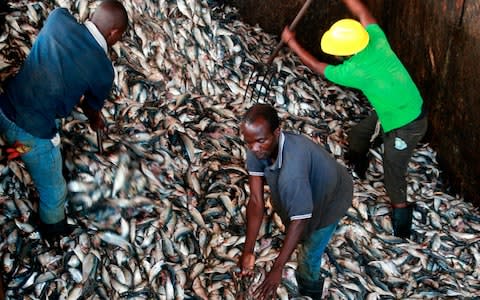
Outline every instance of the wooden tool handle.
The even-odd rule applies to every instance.
[[[97,138],[97,142],[98,152],[101,156],[103,154],[103,150],[102,137],[102,131],[99,129],[97,129],[96,132]]]
[[[313,1],[314,0],[306,0],[299,12],[297,14],[295,18],[289,26],[289,29],[293,31],[301,19],[305,14],[308,8]],[[267,62],[267,66],[271,64],[278,53],[283,46],[283,41],[281,40],[277,45],[273,52],[270,56]]]

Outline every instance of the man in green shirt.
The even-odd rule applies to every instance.
[[[358,18],[360,22],[350,19],[344,19],[337,22],[323,35],[321,43],[322,50],[326,53],[346,58],[342,63],[335,66],[319,61],[299,45],[293,32],[286,27],[282,34],[282,39],[301,59],[309,68],[335,83],[361,90],[374,108],[373,113],[351,129],[348,139],[350,148],[345,158],[354,166],[354,172],[364,180],[368,164],[367,155],[376,129],[381,129],[384,146],[383,162],[385,187],[392,204],[392,223],[395,235],[407,239],[411,233],[412,215],[413,207],[407,203],[406,186],[406,175],[408,163],[416,146],[427,130],[427,119],[423,107],[423,101],[418,89],[406,69],[392,50],[384,33],[365,5],[359,0],[342,0],[348,9]],[[377,128],[377,122],[382,126]]]

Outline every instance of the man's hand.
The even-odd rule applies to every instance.
[[[239,261],[239,267],[241,268],[241,272],[240,275],[243,276],[252,276],[254,275],[255,255],[252,253],[243,253]]]
[[[282,268],[273,268],[267,275],[265,279],[260,285],[254,292],[254,295],[260,299],[274,299],[276,291],[280,283],[282,276]]]
[[[273,265],[271,271],[267,275],[264,281],[254,290],[254,295],[260,299],[270,299],[274,296],[279,285],[282,277],[282,272],[285,265],[291,254],[295,249],[298,243],[306,225],[307,225],[310,219],[301,219],[299,220],[293,220],[289,225],[286,236],[284,240],[282,248]]]
[[[103,119],[103,117],[100,111],[98,111],[88,117],[91,129],[95,131],[99,130],[104,131],[105,129],[105,123]]]
[[[288,45],[288,42],[293,39],[295,39],[295,32],[291,31],[288,26],[286,26],[283,31],[281,37],[281,38],[284,43]]]
[[[91,108],[90,107],[83,98],[82,98],[80,102],[80,106],[82,110],[89,120],[90,125],[91,129],[95,131],[99,130],[104,131],[105,128],[105,124],[101,111],[97,111]]]

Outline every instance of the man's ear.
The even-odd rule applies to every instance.
[[[123,33],[123,31],[119,29],[115,28],[113,28],[109,33],[107,39],[107,44],[111,46],[112,45],[119,41]]]
[[[278,139],[281,130],[280,127],[278,127],[274,130],[273,134],[274,132],[275,137],[277,137]]]

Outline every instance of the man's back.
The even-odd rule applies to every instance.
[[[48,17],[19,73],[8,82],[6,89],[7,103],[0,103],[0,105],[6,116],[28,132],[35,136],[43,138],[52,138],[56,131],[55,124],[55,118],[67,116],[85,93],[88,98],[90,106],[95,109],[99,109],[109,94],[113,80],[113,68],[109,59],[105,52],[85,26],[78,23],[66,9],[55,9]]]
[[[351,204],[351,192],[353,184],[351,177],[345,167],[341,165],[320,145],[315,143],[305,136],[289,133],[285,133],[285,143],[283,155],[284,163],[279,178],[279,186],[283,186],[284,194],[291,194],[287,190],[291,189],[294,190],[298,189],[299,193],[291,198],[298,204],[302,200],[313,201],[313,218],[310,226],[310,230],[325,226],[344,215],[345,212]],[[310,190],[311,195],[307,197],[306,189]],[[298,187],[304,185],[303,189]]]

